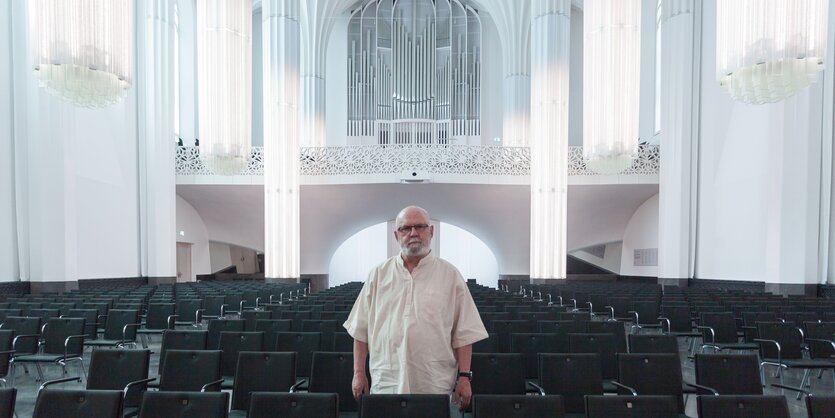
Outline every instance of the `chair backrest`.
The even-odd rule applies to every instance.
[[[518,333],[530,333],[534,332],[534,326],[530,321],[524,320],[494,320],[492,323],[492,332],[496,334],[498,343],[499,352],[503,353],[507,353],[511,352],[511,334]]]
[[[289,351],[296,352],[296,372],[298,376],[310,377],[310,372],[313,353],[321,350],[321,333],[315,332],[302,333],[300,332],[278,332],[276,335],[276,346],[274,351],[284,352]]]
[[[835,335],[835,322],[807,322],[805,325],[807,339],[813,339],[832,340]],[[810,357],[814,359],[830,359],[835,352],[831,344],[814,341],[808,341]]]
[[[175,314],[175,305],[171,303],[154,303],[148,305],[146,320],[144,326],[145,329],[160,330],[169,328],[169,324],[168,317]]]
[[[279,319],[292,319],[292,332],[301,332],[302,328],[302,321],[312,319],[312,310],[281,310]]]
[[[14,414],[15,405],[17,390],[14,388],[2,388],[0,391],[0,418],[13,418]]]
[[[243,332],[245,328],[245,321],[240,319],[212,319],[208,321],[207,348],[213,350],[218,349],[220,340],[220,332]]]
[[[139,311],[131,309],[121,310],[123,309],[110,309],[107,314],[103,335],[103,339],[108,340],[121,340],[132,341],[136,339],[136,332],[137,328],[132,326],[125,328],[126,325],[139,323]]]
[[[74,318],[85,318],[85,332],[86,336],[85,340],[88,341],[95,340],[98,336],[98,311],[94,309],[70,309],[65,317]]]
[[[360,398],[359,418],[406,418],[417,417],[450,418],[450,396],[443,394],[379,394],[377,395],[365,395]]]
[[[772,322],[759,322],[757,326],[760,339],[773,340],[778,342],[780,346],[780,355],[783,360],[796,359],[802,359],[802,339],[801,332],[794,323]],[[777,359],[778,355],[777,349],[775,345],[770,343],[760,343],[760,357],[763,359]]]
[[[636,390],[639,395],[659,395],[672,396],[676,398],[679,413],[684,413],[682,378],[680,359],[677,354],[618,354],[619,376],[617,381]]]
[[[253,392],[286,392],[296,382],[295,361],[295,352],[252,352],[244,351],[239,353],[237,367],[232,395],[232,410],[249,410],[250,395]]]
[[[301,332],[322,332],[321,345],[323,350],[329,350],[333,345],[334,334],[339,328],[340,330],[339,323],[335,320],[318,320],[313,319],[309,320],[302,320],[302,325]]]
[[[565,414],[562,397],[558,395],[536,396],[514,395],[474,395],[473,400],[473,418],[563,418]]]
[[[778,322],[779,320],[776,312],[742,312],[743,322],[745,326],[756,326],[756,322]]]
[[[44,323],[45,322],[52,318],[58,318],[61,314],[59,309],[41,308],[34,308],[36,309],[31,309],[28,316],[36,317],[40,317]]]
[[[339,418],[338,402],[340,397],[335,393],[284,393],[262,392],[252,392],[247,418],[271,418],[275,417],[298,418]]]
[[[221,373],[224,376],[235,376],[239,352],[244,351],[254,351],[258,352],[263,350],[263,332],[221,332],[219,345],[218,349],[222,352]]]
[[[292,328],[292,320],[286,319],[257,319],[255,322],[255,331],[259,331],[264,332],[264,346],[266,350],[271,351],[275,349],[277,340],[277,337],[276,333],[281,332],[291,332]],[[348,350],[342,350],[345,351],[352,351],[352,349]]]
[[[64,390],[47,388],[39,391],[37,397],[32,418],[68,418],[85,417],[108,418],[121,418],[122,392],[117,390]]]
[[[749,417],[790,418],[786,397],[777,395],[770,396],[756,395],[724,395],[720,396],[706,395],[699,395],[697,403],[698,413],[700,417],[738,417],[742,418]]]
[[[51,318],[47,322],[43,332],[45,341],[43,347],[43,353],[48,354],[61,355],[65,353],[65,342],[66,344],[66,351],[69,356],[80,356],[83,350],[83,338],[75,338],[67,341],[68,337],[73,336],[84,335],[85,327],[85,319],[81,318]]]
[[[659,323],[658,318],[659,306],[657,301],[653,300],[637,300],[631,302],[631,311],[634,311],[638,313],[638,317],[639,325],[655,325]]]
[[[692,332],[693,328],[690,309],[688,305],[661,305],[661,316],[670,320],[670,327],[669,332],[677,333]]]
[[[115,390],[123,390],[128,383],[147,378],[150,360],[150,350],[92,350],[86,389]],[[131,388],[128,393],[125,402],[126,407],[138,406],[143,392],[145,391],[146,385],[138,385]]]
[[[472,394],[525,394],[525,378],[524,363],[522,355],[517,353],[473,353],[471,363],[471,369],[474,375],[472,383]]]
[[[164,364],[166,351],[170,349],[185,350],[205,350],[207,347],[207,331],[203,330],[165,330],[162,335],[162,341],[160,351],[160,357],[158,369],[158,373],[161,374]]]
[[[595,353],[586,353],[584,354],[540,354],[539,358],[540,368],[540,384],[547,395],[562,395],[565,407],[565,411],[569,413],[584,413],[584,396],[589,395],[603,395],[603,381],[599,356]]]
[[[570,348],[569,341],[569,334],[583,332],[586,328],[585,323],[579,323],[572,320],[566,320],[562,321],[538,321],[538,332],[545,333],[551,333],[555,335],[557,340],[557,349],[562,353],[569,352]]]
[[[18,317],[22,315],[22,313],[21,309],[18,309],[7,308],[3,309],[0,309],[0,324],[4,323],[7,317],[12,316],[16,316]]]
[[[672,396],[625,396],[621,395],[617,396],[595,396],[586,396],[586,418],[638,417],[647,418],[674,418],[679,416],[679,412],[676,399]]]
[[[695,354],[695,378],[697,384],[715,389],[721,395],[763,395],[759,371],[759,360],[757,354]]]
[[[606,333],[613,334],[615,337],[617,352],[627,352],[627,343],[626,339],[625,326],[624,322],[616,321],[590,321],[586,323],[586,333]]]
[[[354,340],[352,336],[346,332],[334,332],[334,338],[332,351],[337,352],[352,352]],[[476,348],[475,346],[479,343],[475,343],[473,346],[474,353]]]
[[[22,317],[8,316],[4,322],[2,328],[4,330],[13,330],[16,335],[39,335],[41,326],[41,318],[35,317]],[[15,355],[26,354],[32,354],[38,352],[38,341],[33,338],[27,338],[19,341],[12,349],[16,351]]]
[[[224,303],[225,299],[224,296],[217,295],[219,296],[205,296],[203,299],[203,308],[205,309],[204,316],[211,316],[215,317],[219,316],[221,311],[221,307]]]
[[[737,329],[737,324],[732,312],[700,312],[700,325],[713,328],[715,334],[712,336],[708,330],[703,330],[703,338],[705,342],[710,342],[711,338],[715,338],[714,342],[719,344],[724,343],[734,343],[738,342]]]
[[[221,352],[217,350],[175,350],[169,349],[165,354],[165,362],[162,372],[160,373],[159,390],[164,391],[200,391],[203,385],[221,379],[220,367],[221,363]],[[220,385],[216,385],[213,389],[219,389]]]
[[[197,310],[201,309],[203,305],[203,299],[184,299],[176,301],[177,322],[195,322]]]
[[[139,413],[139,418],[175,417],[184,418],[226,418],[229,394],[225,392],[208,392],[202,393],[196,392],[176,391],[174,392],[146,392],[143,396]]]
[[[335,393],[339,394],[339,410],[342,412],[352,412],[358,410],[358,405],[352,394],[351,387],[353,375],[353,353],[349,352],[320,352],[318,351],[313,353],[308,390],[315,393]]]
[[[6,330],[0,329],[0,351],[12,351],[12,342],[14,337],[15,331],[13,330]],[[8,374],[9,368],[9,362],[11,358],[11,354],[0,354],[0,378],[4,378]]]
[[[678,344],[677,337],[673,335],[643,334],[629,334],[629,353],[661,353],[678,354]]]
[[[616,355],[617,353],[617,343],[613,334],[569,334],[570,353],[597,353],[600,357],[602,374],[604,379],[616,379],[618,368]]]
[[[546,333],[515,333],[511,335],[511,352],[522,354],[524,365],[526,378],[537,378],[539,370],[539,364],[538,353],[560,353],[558,339],[557,335]]]
[[[805,401],[809,418],[828,418],[832,416],[833,411],[835,411],[835,396],[807,396]]]
[[[272,316],[270,311],[263,311],[247,310],[243,312],[242,311],[240,316],[245,322],[245,331],[256,331],[256,320],[271,320]]]

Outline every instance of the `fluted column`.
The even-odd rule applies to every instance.
[[[701,18],[701,7],[693,0],[662,0],[661,5],[661,92],[661,127],[662,143],[660,167],[658,280],[670,282],[683,281],[694,276],[695,229],[695,196],[697,181],[696,151],[698,142],[698,68],[700,64],[697,29]]]
[[[503,142],[505,146],[527,146],[529,137],[531,94],[530,48],[531,44],[531,0],[483,0],[483,5],[494,21],[497,26],[502,47],[504,103],[503,124]]]
[[[564,279],[566,275],[566,210],[568,150],[568,119],[570,40],[570,0],[533,0],[531,16],[531,134],[530,138],[531,156],[531,253],[530,274],[532,279]]]
[[[140,69],[138,80],[139,104],[139,132],[140,142],[139,153],[140,187],[139,191],[141,274],[153,282],[164,281],[174,281],[176,274],[176,202],[174,156],[174,52],[175,28],[174,24],[176,0],[144,0],[140,5],[143,18],[138,40],[139,62]]]
[[[300,16],[301,42],[302,48],[301,52],[303,81],[303,105],[301,134],[301,146],[312,146],[317,147],[326,145],[325,104],[325,73],[328,41],[335,22],[334,16],[341,14],[346,6],[346,2],[339,0],[305,0],[301,2]]]
[[[265,219],[265,275],[267,279],[294,281],[299,280],[299,163],[298,107],[300,75],[300,29],[299,22],[300,0],[262,0],[262,10],[264,95]]]

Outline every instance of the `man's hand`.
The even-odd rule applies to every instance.
[[[472,390],[471,386],[470,379],[465,377],[459,377],[457,383],[455,391],[454,400],[459,406],[459,410],[463,412],[469,407],[471,401],[472,395]]]
[[[355,400],[359,401],[360,397],[364,394],[369,393],[368,381],[366,376],[365,371],[355,371],[353,375],[352,384],[352,392]]]

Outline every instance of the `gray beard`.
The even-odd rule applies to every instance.
[[[429,254],[430,248],[427,246],[422,245],[418,247],[411,247],[407,245],[401,247],[402,253],[406,256],[412,257],[419,256],[425,256]]]

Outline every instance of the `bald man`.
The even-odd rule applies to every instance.
[[[472,396],[470,367],[473,343],[489,337],[486,331],[462,275],[452,264],[431,254],[430,245],[435,232],[428,213],[420,207],[411,206],[403,209],[396,217],[394,235],[401,248],[400,254],[387,260],[371,271],[344,326],[354,340],[354,371],[352,390],[356,400],[369,391],[365,368],[366,358],[370,355],[371,394],[449,394],[454,392],[453,400],[462,411],[469,406]]]

